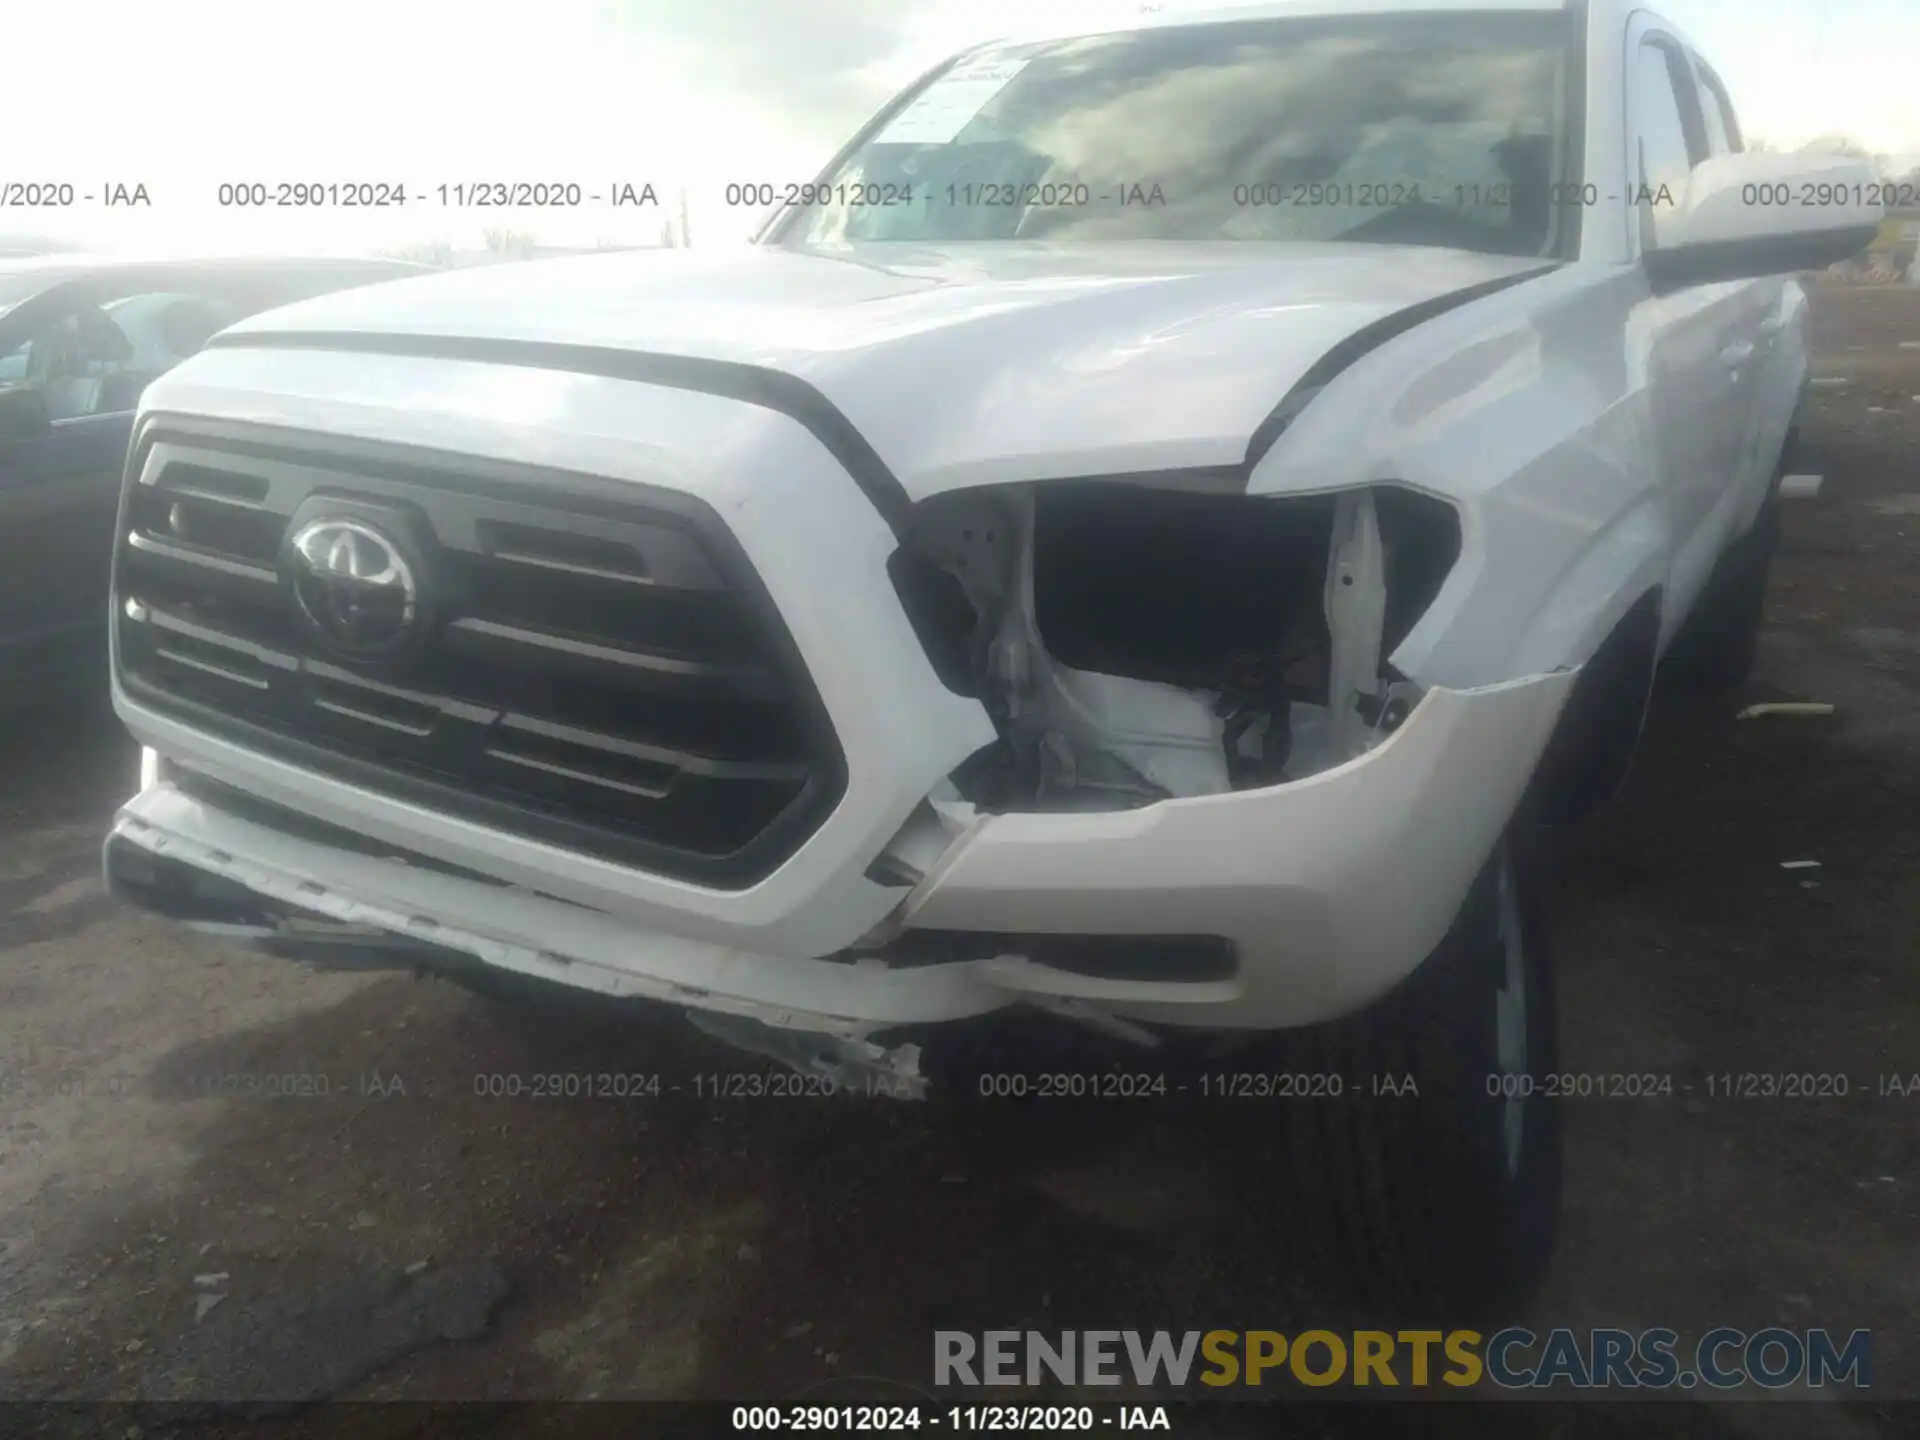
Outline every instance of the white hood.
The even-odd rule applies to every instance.
[[[343,292],[250,318],[232,332],[352,333],[563,344],[743,363],[807,380],[849,419],[914,499],[959,485],[1239,464],[1255,429],[1301,376],[1334,345],[1369,323],[1427,299],[1538,268],[1540,261],[1436,249],[1349,244],[1113,244],[1079,247],[1005,242],[941,247],[882,245],[812,253],[760,247],[714,252],[633,252],[487,267]]]

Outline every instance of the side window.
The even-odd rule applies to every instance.
[[[166,290],[125,296],[98,303],[80,303],[49,317],[11,353],[0,356],[0,385],[35,392],[53,423],[132,411],[148,383],[199,349],[208,337],[238,317],[232,305],[203,295]]]
[[[136,366],[153,378],[198,351],[213,334],[240,317],[240,306],[200,293],[172,290],[129,295],[109,302],[102,307],[134,347]]]
[[[1702,88],[1702,112],[1711,154],[1715,157],[1729,153],[1730,147],[1723,116],[1719,108]]]
[[[1742,153],[1745,149],[1743,134],[1726,88],[1714,71],[1696,60],[1701,90],[1702,106],[1715,153]]]
[[[0,357],[0,371],[10,378],[9,389],[30,391],[53,423],[113,412],[118,407],[116,389],[133,351],[128,339],[96,304],[82,303],[48,316],[8,355]]]
[[[1643,231],[1643,239],[1656,237],[1662,218],[1673,211],[1683,197],[1692,167],[1709,157],[1709,143],[1690,75],[1678,53],[1652,41],[1640,44],[1635,75],[1639,180],[1655,198],[1642,204],[1643,223],[1652,225],[1651,233]]]

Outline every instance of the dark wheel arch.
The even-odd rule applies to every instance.
[[[1468,893],[1447,935],[1414,973],[1369,1009],[1328,1024],[1284,1033],[1276,1043],[1277,1062],[1292,1074],[1347,1077],[1335,1099],[1300,1098],[1279,1107],[1286,1156],[1281,1190],[1327,1280],[1385,1320],[1494,1326],[1519,1313],[1544,1277],[1554,1247],[1561,1185],[1561,1102],[1547,1082],[1558,1066],[1552,967],[1542,903],[1544,857],[1525,824],[1505,836]],[[1518,1016],[1526,1037],[1518,1054],[1508,1054],[1500,1037],[1500,993],[1514,984],[1509,968],[1520,977]]]
[[[1657,672],[1663,596],[1658,588],[1647,591],[1629,608],[1583,668],[1545,750],[1525,803],[1531,820],[1550,825],[1575,825],[1594,813],[1617,793],[1626,777],[1645,722]]]
[[[1749,529],[1723,552],[1699,599],[1672,641],[1662,663],[1663,676],[1675,687],[1721,691],[1741,685],[1751,674],[1757,662],[1772,560],[1780,544],[1782,503],[1776,489],[1767,498]]]

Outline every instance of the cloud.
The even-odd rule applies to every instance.
[[[1096,25],[1140,12],[1138,0],[955,0],[629,0],[600,0],[600,13],[613,28],[640,37],[685,80],[774,117],[813,139],[841,140],[907,82],[944,57],[970,45],[1019,31],[1043,13],[1047,24]],[[1166,9],[1184,9],[1200,0],[1173,0]]]
[[[895,87],[887,73],[907,41],[909,9],[897,0],[798,0],[771,6],[763,0],[606,0],[602,13],[613,27],[645,38],[651,52],[689,84],[711,89],[734,102],[748,103],[811,136],[843,134],[878,107]]]

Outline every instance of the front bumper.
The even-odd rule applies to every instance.
[[[537,890],[541,846],[503,835],[472,851],[495,881],[366,853],[276,828],[187,793],[151,760],[142,791],[118,813],[108,845],[109,886],[138,903],[153,905],[151,892],[126,880],[128,846],[272,901],[271,910],[321,916],[384,937],[463,952],[502,969],[611,996],[651,999],[839,1036],[970,1017],[1026,1000],[1182,1027],[1278,1028],[1321,1021],[1360,1008],[1409,974],[1438,942],[1517,804],[1575,677],[1558,671],[1479,690],[1432,690],[1396,732],[1360,758],[1291,784],[1104,813],[979,815],[945,806],[943,848],[890,918],[900,928],[1072,935],[1214,935],[1232,942],[1238,957],[1232,977],[1194,981],[1122,979],[1058,970],[1014,952],[948,964],[903,964],[754,952],[663,925]],[[355,793],[334,785],[332,810],[350,810]],[[247,931],[265,938],[279,921]]]

